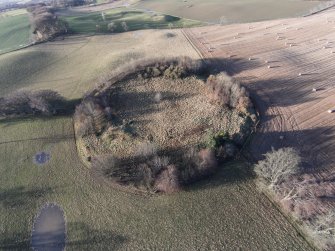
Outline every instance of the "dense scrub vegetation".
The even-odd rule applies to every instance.
[[[249,97],[244,87],[241,87],[239,83],[228,76],[224,72],[215,76],[211,75],[207,80],[208,91],[208,95],[211,101],[216,102],[220,105],[238,109],[245,112],[251,105]]]
[[[234,157],[251,132],[251,128],[254,122],[249,116],[254,115],[252,104],[245,89],[236,82],[222,73],[216,76],[210,75],[206,83],[197,78],[188,78],[200,72],[204,73],[205,66],[200,63],[186,58],[178,59],[154,61],[144,61],[122,68],[121,73],[114,76],[109,84],[102,84],[99,88],[95,89],[85,97],[81,104],[77,106],[75,114],[75,125],[76,133],[83,154],[97,176],[107,178],[115,184],[130,185],[139,189],[157,192],[174,192],[191,183],[214,173],[222,161]],[[176,81],[181,85],[191,85],[186,88],[192,88],[192,81],[200,81],[204,87],[204,92],[199,94],[204,97],[210,107],[215,107],[221,113],[238,113],[241,118],[237,132],[232,135],[222,129],[208,130],[212,126],[202,122],[203,126],[188,129],[182,137],[178,133],[168,132],[167,138],[180,138],[179,140],[184,141],[189,137],[197,136],[201,141],[185,146],[179,143],[173,144],[168,147],[159,145],[150,133],[140,136],[133,126],[137,121],[125,119],[114,106],[115,99],[121,95],[120,90],[116,93],[117,87],[113,88],[118,83],[135,78],[137,82],[149,83],[156,80],[161,85],[165,85],[172,81]],[[157,92],[153,97],[153,101],[147,101],[146,109],[153,103],[158,105],[168,95]],[[122,145],[127,148],[122,151],[130,153],[125,156],[112,150],[108,150],[113,144]],[[231,102],[216,102],[223,97],[227,98]],[[127,147],[128,143],[137,146],[135,151],[130,150],[132,146]],[[215,123],[222,123],[219,117]],[[142,95],[135,92],[133,95]],[[142,103],[137,103],[139,108]],[[214,95],[217,99],[211,99]],[[142,102],[143,98],[136,102]],[[134,100],[138,99],[134,96]]]
[[[96,1],[86,0],[53,0],[52,3],[54,7],[59,7],[63,8],[65,7],[80,6],[90,4],[95,2]]]
[[[33,5],[27,8],[27,9],[31,16],[31,24],[33,29],[34,39],[36,42],[45,41],[55,37],[61,34],[67,33],[67,24],[56,15],[53,8],[47,6],[42,4],[36,4],[38,5]]]
[[[6,117],[34,115],[46,115],[44,116],[54,115],[59,112],[64,110],[65,100],[63,97],[56,92],[51,90],[43,90],[39,91],[17,91],[3,97],[0,97],[0,117]]]

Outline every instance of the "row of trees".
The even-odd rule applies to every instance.
[[[0,98],[0,117],[16,116],[37,115],[53,115],[64,109],[65,103],[65,99],[60,95],[56,92],[51,90],[42,90],[40,91],[17,91],[8,95],[4,97]]]
[[[94,3],[96,3],[96,0],[52,0],[51,3],[52,6],[55,7],[66,7],[79,6],[86,5]]]

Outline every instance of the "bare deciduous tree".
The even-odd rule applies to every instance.
[[[123,21],[122,23],[121,21],[121,25],[122,27],[125,32],[129,30],[127,23]]]
[[[107,29],[111,32],[115,32],[114,31],[116,27],[115,23],[113,22],[112,22],[107,25]]]
[[[286,178],[299,171],[299,166],[301,162],[301,158],[296,150],[292,148],[282,148],[278,150],[271,149],[273,150],[265,154],[265,159],[261,161],[255,166],[255,170],[256,174],[264,179],[268,183],[270,188],[273,188],[285,180]]]
[[[173,165],[169,165],[159,174],[155,181],[154,186],[156,190],[160,192],[171,193],[176,192],[180,190],[180,187],[177,168]]]
[[[21,90],[12,93],[0,99],[0,116],[25,115],[31,115],[36,114],[49,115],[56,114],[58,110],[63,108],[65,100],[58,93],[51,90],[31,91],[25,91]]]
[[[181,181],[187,184],[204,176],[211,174],[217,168],[218,164],[217,160],[215,156],[215,153],[213,149],[201,149],[200,151],[194,147],[192,147],[182,156],[183,160],[183,170],[181,170]]]
[[[76,107],[75,118],[78,123],[77,124],[77,134],[80,136],[85,136],[94,132],[97,133],[101,133],[106,126],[107,124],[107,111],[111,112],[108,108],[107,110],[102,106],[96,102],[92,99],[88,98],[89,99],[84,100],[80,105]]]

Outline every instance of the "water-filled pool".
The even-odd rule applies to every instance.
[[[65,222],[64,213],[61,207],[55,204],[47,204],[40,210],[35,219],[33,226],[31,244],[32,249],[36,251],[61,251],[65,249],[66,237],[66,227]]]

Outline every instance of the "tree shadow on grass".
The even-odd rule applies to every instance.
[[[51,187],[39,188],[28,189],[22,186],[19,186],[14,188],[8,189],[2,189],[0,192],[0,206],[5,208],[8,209],[25,209],[34,205],[34,201],[35,202],[39,199],[44,197],[48,194],[52,193],[52,189]]]
[[[232,57],[234,58],[205,58],[204,61],[204,68],[202,76],[203,74],[206,78],[207,77],[211,74],[217,74],[221,72],[225,72],[229,75],[232,76],[241,72],[245,70],[251,70],[259,67],[262,66],[262,62],[261,64],[258,60],[253,60],[249,61],[244,58]]]
[[[233,160],[224,162],[219,166],[217,171],[214,173],[205,177],[198,181],[186,186],[184,191],[191,191],[202,190],[208,188],[213,188],[225,185],[240,183],[246,182],[255,178],[251,165],[242,161],[238,160]]]
[[[320,95],[318,94],[327,89],[319,86],[320,81],[321,83],[321,79],[312,80],[281,78],[270,78],[265,80],[247,81],[246,85],[254,101],[256,106],[263,109],[267,107],[272,105],[276,106],[285,107],[301,104],[321,99]],[[318,87],[318,92],[313,92],[312,89],[314,83],[314,87]],[[265,92],[265,96],[260,93],[260,90]]]
[[[53,144],[57,143],[71,139],[73,139],[74,135],[73,134],[69,134],[65,135],[59,134],[61,135],[54,135],[50,137],[38,137],[25,139],[15,140],[4,141],[0,142],[0,145],[2,145],[10,143],[22,143],[32,141],[43,141],[43,143],[53,143]]]
[[[29,236],[27,233],[21,232],[14,232],[16,233],[10,232],[5,232],[7,233],[2,233],[0,237],[0,250],[15,250],[19,251],[24,250],[29,250],[30,243]]]
[[[71,222],[67,224],[67,234],[68,234],[67,238],[68,240],[66,244],[66,249],[69,250],[120,250],[125,243],[129,241],[129,238],[121,234],[115,232],[111,230],[98,230],[91,227],[87,224],[80,222]]]

